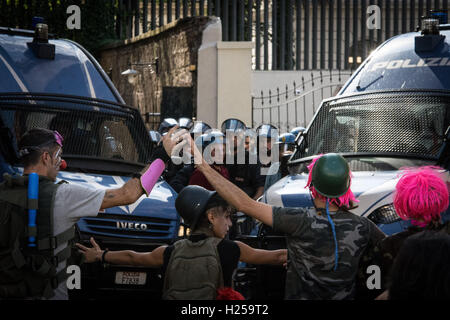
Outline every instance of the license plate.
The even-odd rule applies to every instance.
[[[139,285],[144,285],[146,282],[146,275],[148,275],[144,272],[116,272],[115,283],[118,284]]]

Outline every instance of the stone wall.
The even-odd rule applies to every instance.
[[[192,116],[196,116],[197,72],[198,50],[202,41],[202,33],[207,23],[212,20],[207,17],[195,17],[178,20],[161,28],[146,33],[134,38],[112,44],[100,50],[99,61],[102,66],[109,76],[127,104],[139,108],[149,129],[153,127],[152,122],[159,123],[159,117],[154,118],[146,116],[147,113],[160,113],[163,96],[163,88],[172,89],[167,91],[172,95],[176,88],[191,88],[192,90],[180,90],[186,96],[187,91],[192,97]],[[151,68],[143,66],[132,66],[132,69],[139,71],[134,84],[129,84],[128,77],[120,74],[130,68],[130,63],[141,63],[154,62],[157,57],[159,61],[159,72],[157,73],[154,64]],[[176,97],[171,97],[170,101],[177,101]],[[177,107],[172,105],[171,110]]]

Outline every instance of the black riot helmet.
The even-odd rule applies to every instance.
[[[192,119],[186,117],[182,117],[178,119],[178,124],[180,128],[185,129],[189,131],[192,127],[194,123],[193,123]]]
[[[274,126],[270,124],[261,124],[257,129],[257,133],[258,137],[263,137],[270,138],[273,136],[271,135],[276,133],[278,129]],[[277,136],[276,138],[278,138]]]
[[[157,131],[151,130],[150,132],[149,130],[149,135],[152,142],[153,143],[156,145],[160,142],[161,138],[161,134]]]
[[[191,135],[202,134],[206,133],[209,130],[211,130],[211,127],[207,124],[204,122],[200,121],[196,121],[190,130]]]
[[[173,118],[165,118],[161,123],[159,127],[158,132],[162,135],[166,134],[171,128],[177,125],[178,125],[178,121]]]
[[[247,128],[245,124],[245,123],[240,120],[233,118],[231,118],[224,121],[223,122],[221,128],[221,130],[225,135],[227,130],[236,131],[240,130],[245,131]]]
[[[194,185],[189,185],[182,189],[177,198],[175,202],[175,206],[177,211],[184,221],[187,226],[192,230],[194,230],[198,222],[200,217],[205,213],[209,200],[216,194],[216,191],[210,191],[200,186]]]

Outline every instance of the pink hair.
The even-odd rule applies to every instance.
[[[360,202],[355,197],[349,186],[349,188],[346,193],[340,197],[336,198],[329,198],[329,203],[334,204],[339,207],[344,207],[351,208],[351,202]],[[311,186],[312,178],[312,174],[313,168],[316,162],[319,158],[323,156],[322,153],[312,160],[311,164],[307,166],[309,173],[307,184],[305,187],[310,189],[313,199],[318,198],[326,202],[326,197],[320,194],[315,190],[314,186]],[[350,180],[350,187],[351,185],[351,180],[352,174],[349,170]]]
[[[396,191],[394,195],[394,206],[397,213],[403,220],[410,220],[413,225],[424,227],[433,221],[440,221],[441,213],[446,210],[449,205],[449,191],[446,184],[440,176],[437,170],[442,170],[442,168],[434,166],[425,166],[417,168],[400,168],[404,171],[396,186]]]

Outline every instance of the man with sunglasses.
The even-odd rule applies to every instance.
[[[163,147],[152,156],[151,164],[140,174],[136,174],[120,188],[107,190],[88,188],[77,184],[55,183],[59,170],[65,166],[65,161],[61,158],[63,147],[63,138],[58,132],[40,128],[31,129],[22,136],[18,146],[21,159],[24,166],[23,177],[13,177],[6,175],[4,183],[0,184],[0,205],[3,209],[0,216],[0,266],[0,298],[51,299],[63,300],[68,298],[66,283],[67,273],[66,274],[67,260],[71,254],[71,246],[74,235],[74,227],[79,218],[90,216],[97,216],[100,210],[116,206],[132,204],[144,194],[148,195],[164,168],[164,162],[170,159],[169,156],[183,134],[190,135],[185,129],[174,134],[177,127],[173,127],[162,141]],[[30,248],[26,241],[25,233],[29,234],[30,228],[27,228],[27,209],[34,209],[38,209],[36,224],[36,248]],[[36,172],[39,176],[38,202],[31,204],[27,197],[28,175]],[[13,217],[21,217],[13,222]],[[14,261],[13,265],[7,261]]]

